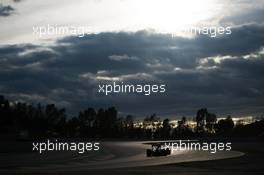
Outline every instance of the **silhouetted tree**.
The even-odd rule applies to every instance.
[[[203,133],[205,128],[206,116],[207,118],[208,112],[206,108],[201,108],[203,109],[199,109],[197,112],[196,118],[197,126],[196,131],[199,133]]]
[[[81,124],[78,118],[76,117],[71,118],[67,123],[66,126],[66,132],[68,137],[79,137],[80,135],[80,126]]]
[[[179,122],[177,128],[172,130],[169,119],[164,119],[162,123],[155,113],[143,120],[143,127],[138,128],[134,127],[134,116],[128,115],[124,118],[118,116],[118,110],[114,107],[106,109],[100,109],[97,111],[91,107],[79,112],[79,116],[70,118],[66,116],[66,110],[63,108],[59,108],[52,104],[47,104],[45,107],[40,104],[35,105],[19,102],[10,102],[2,96],[0,96],[0,132],[4,134],[9,133],[17,134],[20,138],[21,133],[27,133],[28,137],[42,139],[40,138],[59,137],[74,137],[105,138],[122,137],[151,139],[152,138],[160,138],[167,139],[171,137],[192,137],[194,132],[188,125],[186,118],[183,116]],[[234,123],[230,115],[225,120],[220,120],[216,125],[216,115],[208,112],[206,108],[202,108],[197,111],[196,117],[197,127],[196,129],[197,133],[204,133],[205,129],[210,133],[214,133],[214,129],[218,133],[248,136],[263,136],[264,131],[263,130],[264,121],[256,122],[249,125],[239,125],[234,129]]]
[[[162,138],[164,139],[168,139],[170,136],[171,127],[169,121],[169,119],[164,119],[162,125],[162,129],[161,130],[162,134]]]
[[[132,115],[127,115],[124,122],[125,128],[129,129],[133,129],[134,127],[134,120]]]
[[[230,115],[225,119],[223,119],[219,121],[218,122],[216,126],[218,133],[226,133],[230,132],[233,128],[234,127],[234,123]]]
[[[208,132],[210,133],[214,133],[214,131],[215,133],[214,126],[216,123],[217,119],[216,115],[212,113],[208,113],[206,116],[206,127]]]
[[[79,115],[78,120],[79,118],[80,124],[80,132],[82,136],[91,137],[93,136],[93,127],[92,129],[95,120],[96,118],[96,112],[93,108],[89,108],[85,110],[80,112]]]

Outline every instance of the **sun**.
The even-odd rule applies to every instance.
[[[131,3],[129,7],[134,8],[135,13],[133,17],[129,18],[133,21],[133,19],[138,28],[149,28],[154,29],[160,32],[172,33],[184,28],[190,27],[195,25],[199,25],[201,22],[209,20],[215,16],[219,8],[218,4],[213,0],[154,0],[150,1],[145,0],[135,3]]]

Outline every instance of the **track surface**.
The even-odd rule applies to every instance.
[[[169,156],[163,157],[155,157],[149,158],[145,156],[145,150],[151,146],[142,143],[144,142],[101,142],[100,151],[95,151],[85,154],[78,154],[70,152],[49,152],[43,155],[39,155],[37,152],[19,153],[1,153],[0,158],[1,164],[0,169],[0,173],[15,173],[44,172],[58,172],[86,170],[117,168],[134,167],[151,166],[167,164],[171,164],[183,162],[200,161],[208,160],[223,159],[242,156],[243,153],[236,151],[220,151],[214,154],[204,151],[178,151]]]

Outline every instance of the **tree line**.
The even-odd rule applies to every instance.
[[[209,113],[206,108],[199,109],[195,117],[196,126],[194,127],[190,126],[185,116],[177,122],[177,127],[172,127],[169,119],[162,120],[155,114],[145,117],[142,123],[142,126],[135,126],[134,118],[131,114],[124,117],[119,117],[117,109],[113,107],[106,109],[101,108],[97,110],[90,108],[85,109],[79,112],[79,115],[71,118],[66,115],[66,110],[63,108],[59,108],[52,104],[43,105],[39,104],[35,105],[20,102],[14,103],[9,102],[4,96],[0,96],[0,134],[13,136],[17,138],[31,138],[38,139],[55,137],[56,138],[118,138],[141,139],[165,139],[188,138],[200,136],[227,135],[257,135],[263,133],[264,124],[263,120],[255,123],[251,126],[235,126],[231,116],[228,117],[217,122],[217,117],[214,113]]]

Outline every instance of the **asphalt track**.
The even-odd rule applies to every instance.
[[[146,157],[146,149],[151,147],[150,146],[141,142],[136,142],[133,141],[129,142],[101,142],[100,151],[95,151],[85,154],[78,154],[70,152],[49,152],[43,155],[39,155],[37,152],[19,153],[0,153],[0,159],[1,163],[0,168],[0,174],[9,173],[20,173],[43,172],[56,172],[85,171],[100,169],[122,168],[129,167],[156,166],[155,165],[173,164],[182,162],[203,161],[231,158],[242,156],[243,152],[233,151],[219,151],[213,154],[206,151],[175,151],[171,155],[163,157]]]

